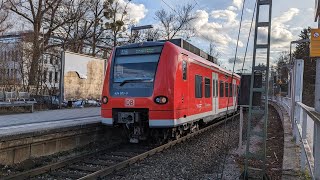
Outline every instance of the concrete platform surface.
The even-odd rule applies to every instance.
[[[20,134],[57,128],[66,127],[77,125],[82,125],[95,123],[99,123],[102,119],[100,115],[100,107],[95,107],[93,108],[66,109],[60,110],[40,111],[32,113],[25,113],[9,115],[0,115],[0,137]]]

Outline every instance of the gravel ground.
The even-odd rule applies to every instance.
[[[224,124],[212,130],[206,132],[184,143],[175,146],[171,148],[128,167],[122,170],[116,172],[112,175],[104,178],[107,179],[217,179],[217,174],[221,174],[223,158],[223,148],[221,140],[223,136],[223,132],[224,128],[228,134],[228,132],[236,132],[234,133],[230,133],[230,141],[226,143],[235,149],[238,143],[238,122],[235,117],[234,122],[228,122],[225,129]],[[226,168],[233,168],[232,172],[237,171],[239,176],[240,170],[235,166],[226,166]],[[229,161],[229,157],[227,156],[226,160]]]
[[[239,123],[237,119],[233,122],[229,122],[225,128],[227,132],[231,132],[229,140],[227,142],[229,148],[225,147],[221,141],[223,137],[224,124],[220,126],[184,143],[162,152],[137,163],[104,178],[107,179],[199,179],[203,180],[220,179],[222,170],[223,169],[223,179],[229,180],[238,179],[243,170],[245,147],[245,140],[244,140],[242,148],[238,149],[238,133]],[[283,150],[283,131],[281,121],[273,107],[269,106],[269,114],[267,148],[267,173],[271,179],[281,179]],[[253,137],[251,140],[253,144],[251,151],[255,152],[260,150],[262,145],[261,141],[261,137]],[[262,128],[260,123],[253,123],[254,129],[258,131]],[[229,149],[229,153],[223,159],[224,149]],[[244,116],[246,122],[247,118],[246,112]],[[245,128],[243,134],[245,138],[246,133]],[[244,128],[247,126],[245,121],[244,123]],[[257,161],[253,163],[262,163]]]

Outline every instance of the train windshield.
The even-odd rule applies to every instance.
[[[140,55],[120,56],[116,57],[115,61],[114,70],[114,82],[124,84],[122,83],[131,82],[153,82],[157,66],[159,60],[160,54],[143,54],[145,55]]]

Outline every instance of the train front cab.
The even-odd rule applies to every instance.
[[[147,134],[149,134],[150,127],[163,127],[163,122],[170,122],[174,118],[173,109],[173,87],[177,62],[173,61],[170,57],[172,57],[172,48],[173,44],[149,42],[148,43],[128,45],[130,46],[119,47],[114,50],[113,54],[108,63],[108,67],[103,87],[102,98],[103,103],[101,108],[101,112],[103,119],[102,123],[109,125],[123,126],[127,131],[131,141],[134,142],[145,139]]]

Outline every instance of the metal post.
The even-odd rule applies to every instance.
[[[60,109],[62,108],[62,104],[64,99],[64,75],[65,59],[65,51],[62,51],[61,54],[61,59],[60,74],[60,81],[59,85],[60,93],[59,99]]]
[[[314,171],[315,179],[320,179],[320,138],[320,122],[315,121],[314,126]],[[316,61],[316,74],[315,93],[315,111],[319,113],[320,113],[320,61],[319,57]]]
[[[299,134],[298,124],[300,124],[301,117],[300,113],[300,109],[299,106],[296,106],[296,102],[302,102],[302,98],[303,82],[303,76],[304,64],[304,60],[298,59],[294,63],[294,70],[295,74],[294,81],[294,87],[293,85],[294,91],[294,100],[292,106],[294,110],[294,116],[293,120],[295,135],[297,145],[298,144],[300,143]]]
[[[302,143],[304,143],[306,141],[307,135],[307,114],[303,109],[302,112]],[[306,159],[306,155],[305,150],[303,145],[301,147],[301,153],[300,157],[301,161],[300,160],[301,171],[303,172],[305,171]],[[302,109],[301,106],[300,108]]]
[[[239,135],[239,142],[238,149],[240,150],[242,146],[242,141],[243,127],[243,108],[244,107],[240,106],[240,120]]]

